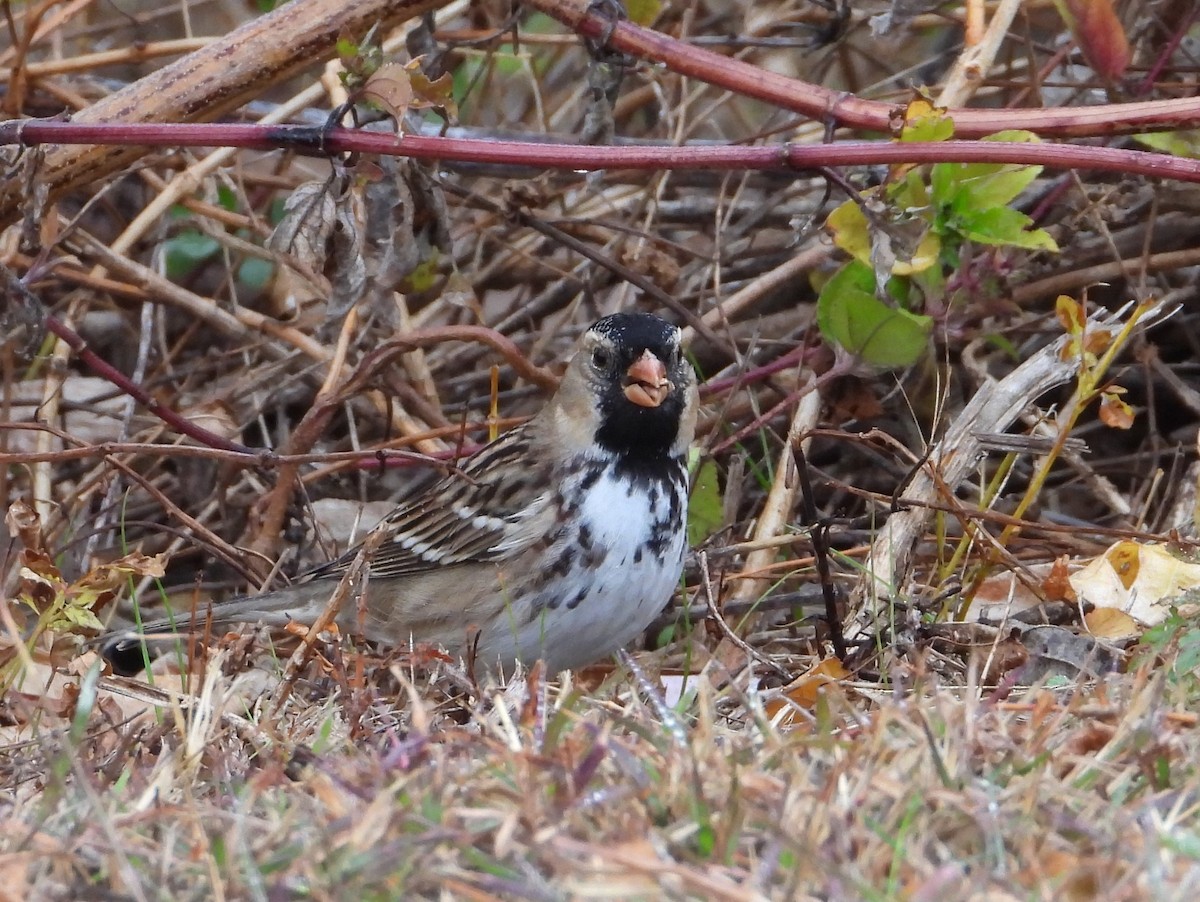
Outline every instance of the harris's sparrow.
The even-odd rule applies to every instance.
[[[615,314],[599,320],[581,338],[558,390],[537,415],[469,457],[458,469],[394,510],[375,531],[385,531],[367,562],[363,636],[393,646],[419,641],[444,646],[453,656],[471,656],[486,669],[510,670],[513,663],[543,659],[551,672],[582,666],[612,653],[643,632],[665,606],[679,580],[684,558],[688,496],[686,457],[694,432],[697,403],[696,376],[681,351],[681,330],[653,315]],[[313,623],[360,552],[358,546],[288,588],[214,604],[211,610],[174,622],[177,629],[251,621],[279,627],[290,621]],[[144,637],[126,631],[107,640],[105,654],[129,653]],[[357,630],[359,605],[351,598],[343,603],[337,619],[343,630]],[[144,634],[170,632],[170,621],[143,623]]]

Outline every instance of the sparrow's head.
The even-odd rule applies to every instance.
[[[582,337],[559,391],[559,404],[572,420],[579,443],[597,444],[606,450],[631,459],[649,459],[683,455],[693,439],[697,404],[695,373],[681,350],[681,330],[656,316],[640,313],[619,313],[600,319]]]

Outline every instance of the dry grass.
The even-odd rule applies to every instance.
[[[1196,423],[1195,211],[1189,188],[1116,173],[1044,173],[1019,202],[1059,242],[1059,254],[969,247],[935,316],[935,355],[888,376],[834,355],[815,327],[815,292],[841,261],[821,226],[847,187],[816,172],[532,172],[507,164],[433,166],[389,159],[336,164],[287,152],[139,151],[137,166],[46,198],[32,190],[53,176],[31,149],[9,163],[0,208],[23,186],[0,246],[4,269],[0,495],[7,506],[0,635],[0,900],[205,898],[1192,899],[1200,892],[1200,662],[1187,616],[1109,649],[1117,669],[1099,674],[1043,653],[1036,677],[1014,622],[945,624],[987,566],[1050,595],[1064,635],[1094,641],[1037,564],[1093,556],[1116,536],[1195,543]],[[209,655],[166,655],[149,680],[112,677],[80,638],[145,606],[203,607],[210,598],[293,576],[338,550],[439,464],[534,411],[575,336],[600,314],[638,305],[687,323],[705,394],[698,448],[716,466],[712,516],[678,597],[627,663],[485,687],[429,648],[402,653],[321,637],[317,655],[288,670],[294,636],[218,636]],[[649,64],[630,66],[611,109],[593,103],[589,54],[565,29],[527,11],[514,52],[506,3],[478,2],[444,10],[425,58],[444,48],[466,138],[561,136],[612,125],[623,140],[818,144],[823,126]],[[1066,371],[1055,299],[1063,292],[1116,309],[1134,296],[1182,305],[1168,325],[1132,336],[1113,371],[1135,413],[1132,429],[1110,429],[1087,405],[1045,475],[1033,455],[970,457],[962,483],[947,486],[946,434],[994,431],[959,417],[969,399],[1040,353]],[[821,3],[782,2],[668,7],[654,27],[710,42],[728,34],[749,63],[889,105],[910,100],[901,71],[944,86],[955,81],[958,3],[872,34],[867,18],[890,4],[856,4],[844,25]],[[248,17],[227,3],[146,4],[113,10],[21,5],[1,51],[8,115],[51,115],[92,104]],[[1026,2],[975,101],[1020,128],[1023,106],[1073,106],[1103,87],[1079,58],[1056,58],[1064,28],[1049,3]],[[1123,8],[1145,101],[1187,95],[1195,73],[1184,41],[1190,6],[1134,1]],[[341,89],[315,69],[257,90],[249,114],[321,124]],[[1068,408],[1080,378],[1059,376],[1008,411],[1029,429]],[[843,664],[833,665],[822,587],[856,631]],[[270,241],[285,199],[309,195],[286,256]],[[191,423],[187,439],[110,378],[122,376]],[[918,536],[885,563],[870,546],[903,516]],[[936,491],[911,511],[915,469]],[[881,602],[862,568],[891,573]],[[103,376],[63,336],[80,335]],[[801,439],[807,485],[792,470]]]
[[[50,729],[7,759],[38,757],[42,766],[11,787],[4,873],[11,897],[80,898],[105,885],[125,897],[332,898],[954,898],[1187,899],[1198,887],[1196,717],[1181,714],[1168,671],[1144,670],[1088,688],[1030,691],[1016,704],[909,673],[910,687],[883,694],[840,689],[825,693],[816,709],[770,718],[771,696],[717,690],[707,676],[690,681],[685,699],[671,708],[621,675],[600,687],[519,683],[469,702],[446,700],[432,683],[416,684],[396,667],[397,689],[363,704],[320,686],[276,709],[273,690],[243,689],[215,671],[187,712],[148,712],[76,740]],[[104,722],[102,702],[89,721]]]

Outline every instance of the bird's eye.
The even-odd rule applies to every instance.
[[[596,348],[592,354],[592,361],[594,366],[598,369],[606,369],[609,365],[611,359],[608,351],[601,348]]]

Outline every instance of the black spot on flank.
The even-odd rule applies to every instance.
[[[678,520],[681,514],[681,501],[682,493],[677,485],[672,484],[670,488],[669,519],[673,522]]]
[[[604,548],[594,545],[584,553],[582,561],[582,568],[586,571],[591,571],[597,568],[603,563],[606,558],[606,553]]]
[[[586,491],[595,485],[599,480],[603,473],[603,466],[593,464],[585,469],[584,474],[581,478],[579,484],[579,488],[581,492]]]
[[[567,576],[571,571],[574,566],[578,552],[575,547],[567,547],[555,562],[550,567],[547,572],[553,576],[561,578]]]
[[[635,565],[641,563],[643,556],[643,548],[639,547],[635,552],[633,560]]]
[[[672,538],[672,531],[666,528],[657,528],[647,542],[647,546],[658,558],[662,558]]]
[[[567,603],[567,608],[570,610],[574,610],[587,599],[589,592],[588,588],[581,588],[573,599]]]
[[[591,550],[593,543],[592,531],[589,525],[585,523],[579,526],[578,534],[577,538],[578,544],[582,551],[587,552]]]

